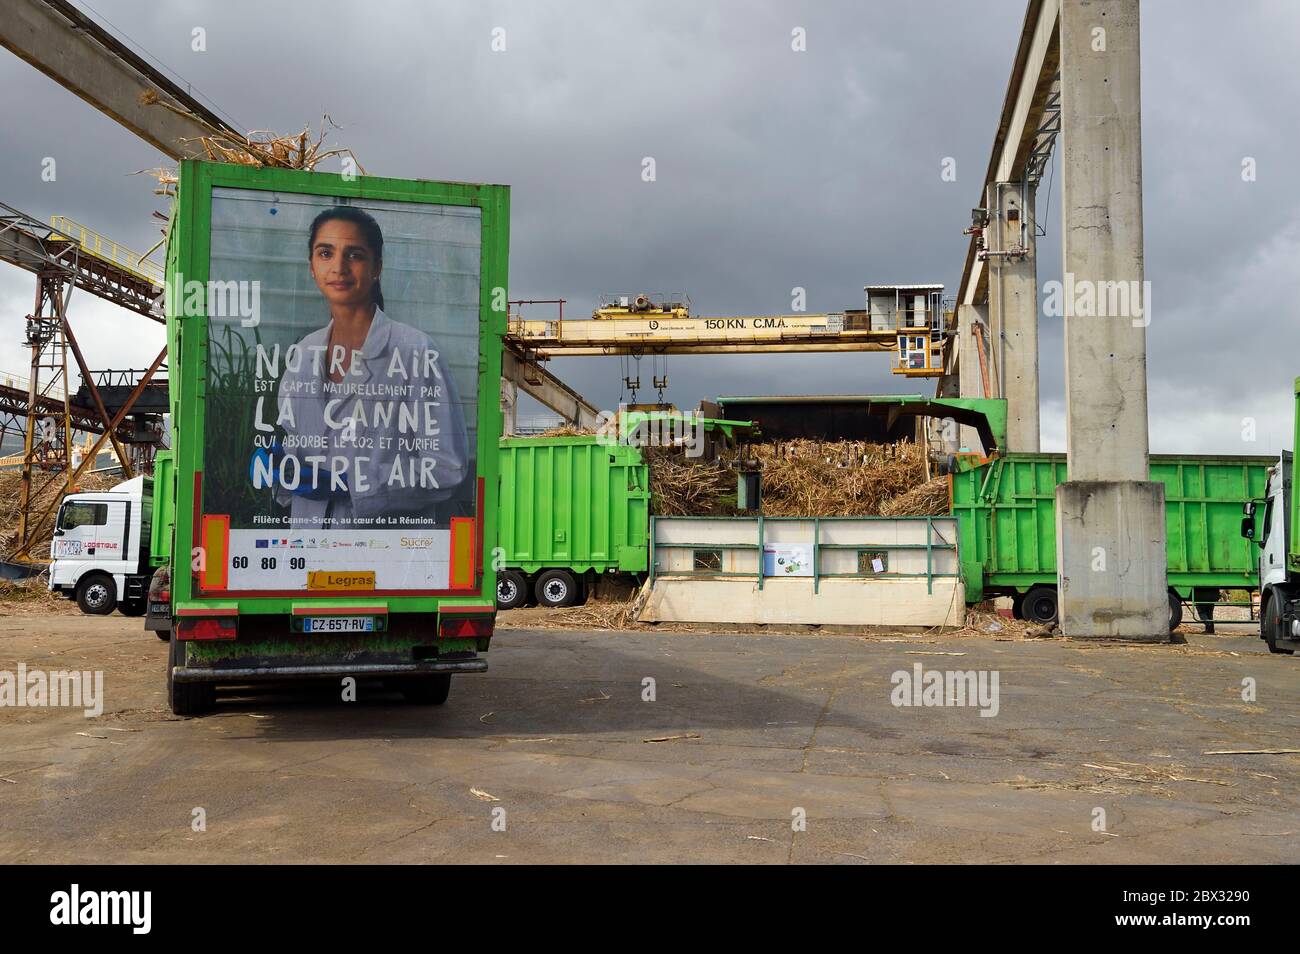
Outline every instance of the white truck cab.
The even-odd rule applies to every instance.
[[[1261,521],[1259,564],[1261,594],[1287,582],[1287,550],[1289,509],[1287,505],[1291,480],[1292,453],[1284,453],[1276,466],[1270,469],[1265,494],[1264,511]]]
[[[1258,566],[1261,607],[1260,614],[1261,636],[1272,653],[1293,654],[1300,646],[1300,580],[1288,564],[1292,497],[1293,453],[1283,451],[1277,464],[1269,470],[1262,513],[1258,511],[1258,501],[1247,502],[1242,528],[1242,535],[1256,542],[1259,548]]]
[[[149,554],[152,507],[152,481],[142,476],[117,485],[106,491],[78,493],[65,496],[58,513],[50,553],[49,589],[75,599],[85,614],[106,615],[119,607],[125,616],[144,615],[151,568]]]

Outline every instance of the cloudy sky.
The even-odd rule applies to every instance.
[[[939,281],[955,293],[966,244],[961,232],[978,197],[1024,11],[1024,0],[873,2],[451,2],[300,3],[99,0],[78,4],[189,84],[241,128],[295,132],[328,114],[343,127],[332,140],[353,149],[370,174],[505,183],[512,186],[511,298],[567,298],[566,314],[588,313],[602,292],[687,290],[699,315],[784,313],[795,286],[806,288],[811,312],[860,307],[864,283]],[[1269,453],[1290,442],[1291,383],[1300,370],[1292,346],[1300,290],[1300,195],[1294,103],[1300,100],[1300,4],[1278,1],[1145,0],[1142,17],[1146,257],[1153,302],[1148,348],[1153,452]],[[40,218],[62,213],[142,250],[158,240],[152,179],[130,173],[166,163],[154,150],[13,56],[0,50],[0,88],[7,91],[0,142],[0,200]],[[884,354],[670,357],[668,397],[684,408],[720,394],[930,392],[931,384],[892,377]],[[70,316],[94,367],[145,367],[163,342],[160,328],[84,294],[73,299]],[[32,308],[34,278],[0,265],[0,371],[23,370],[22,319]],[[1059,323],[1043,319],[1041,353],[1044,448],[1063,449],[1063,354]],[[620,399],[619,359],[565,359],[551,368],[602,407]],[[1048,201],[1040,192],[1040,283],[1060,277],[1059,178]],[[57,181],[41,180],[43,158],[57,159]],[[956,159],[957,182],[940,178],[944,157]],[[806,30],[807,52],[790,49],[795,27]],[[657,181],[640,178],[645,156],[656,159]],[[1245,418],[1256,420],[1256,442],[1242,442]],[[1245,157],[1255,159],[1256,181],[1241,179]],[[191,49],[195,27],[206,33],[206,51]],[[497,28],[504,31],[505,51],[491,49]]]

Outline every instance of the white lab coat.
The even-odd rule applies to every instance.
[[[340,385],[330,381],[328,344],[333,322],[299,341],[301,360],[293,372],[286,367],[279,384],[277,406],[283,419],[286,401],[293,421],[280,421],[286,433],[284,454],[298,456],[304,489],[311,487],[313,471],[319,488],[334,491],[318,499],[277,487],[277,500],[290,506],[293,527],[319,527],[328,516],[331,528],[386,526],[372,523],[354,524],[354,518],[403,515],[434,521],[439,503],[453,496],[470,472],[466,430],[454,383],[443,359],[428,336],[419,329],[394,321],[377,308],[366,338]],[[305,459],[315,454],[346,462],[346,491],[340,491],[330,477],[330,463],[310,463]],[[292,438],[324,435],[325,448],[289,447]],[[375,421],[380,405],[385,405],[392,419]],[[404,438],[427,446],[400,445]],[[405,433],[400,429],[405,404]]]

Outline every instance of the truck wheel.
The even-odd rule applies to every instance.
[[[108,615],[112,613],[117,604],[115,584],[111,578],[99,572],[85,576],[78,584],[76,590],[76,598],[81,611],[88,615]]]
[[[429,675],[409,678],[402,681],[401,690],[406,702],[417,705],[443,705],[448,698],[451,682],[451,673],[436,673]]]
[[[1294,650],[1279,647],[1278,640],[1282,634],[1282,622],[1280,606],[1283,598],[1275,592],[1267,603],[1261,621],[1261,634],[1265,641],[1270,653],[1292,655]]]
[[[528,583],[526,577],[520,572],[513,570],[507,570],[499,574],[497,580],[497,607],[501,610],[513,609],[523,606],[528,598]]]
[[[181,664],[184,657],[184,645],[182,641],[173,640],[169,648],[167,679],[168,697],[172,712],[176,715],[198,715],[210,710],[215,704],[215,686],[209,683],[179,683],[174,680],[173,669]]]
[[[1174,632],[1181,623],[1183,618],[1183,608],[1181,598],[1176,591],[1171,589],[1168,594],[1169,610],[1169,632]]]
[[[1024,620],[1040,625],[1051,625],[1057,623],[1058,613],[1058,595],[1055,587],[1045,586],[1034,586],[1023,597],[1021,612]]]
[[[1012,614],[1014,619],[1019,620],[1024,620],[1024,594],[1017,594],[1012,597]]]
[[[577,596],[577,584],[571,573],[562,569],[552,569],[544,572],[537,580],[535,587],[537,601],[540,605],[553,608],[571,606]]]

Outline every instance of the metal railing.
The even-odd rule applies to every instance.
[[[864,579],[925,578],[928,592],[932,594],[934,579],[960,577],[960,572],[955,560],[952,572],[942,572],[935,567],[936,553],[957,551],[957,540],[948,541],[935,527],[936,521],[955,522],[952,516],[842,517],[736,517],[731,518],[682,516],[664,517],[651,516],[650,529],[650,581],[652,586],[656,576],[665,575],[660,569],[657,550],[727,551],[755,552],[757,559],[755,571],[725,571],[720,568],[692,571],[668,571],[669,575],[720,578],[755,578],[760,591],[768,575],[765,571],[765,523],[808,523],[812,524],[811,555],[813,593],[819,593],[822,579],[843,578]],[[822,557],[826,552],[840,550],[880,552],[924,550],[926,556],[925,573],[887,571],[880,572],[830,573],[822,572]],[[680,522],[690,521],[729,522],[756,522],[756,538],[754,542],[669,542],[659,540],[655,525],[661,520]],[[846,543],[822,541],[822,528],[826,525],[853,522],[866,523],[925,524],[925,542],[905,543],[869,541]],[[789,545],[789,541],[782,540],[781,545]]]
[[[30,379],[25,376],[0,371],[0,386],[21,391],[30,394]],[[50,383],[43,386],[41,391],[37,395],[60,401],[65,397],[65,389],[60,385]]]
[[[145,258],[137,252],[101,234],[62,215],[53,215],[50,220],[51,227],[77,244],[84,252],[102,260],[110,262],[116,266],[160,287],[164,280],[164,270],[162,265]]]

